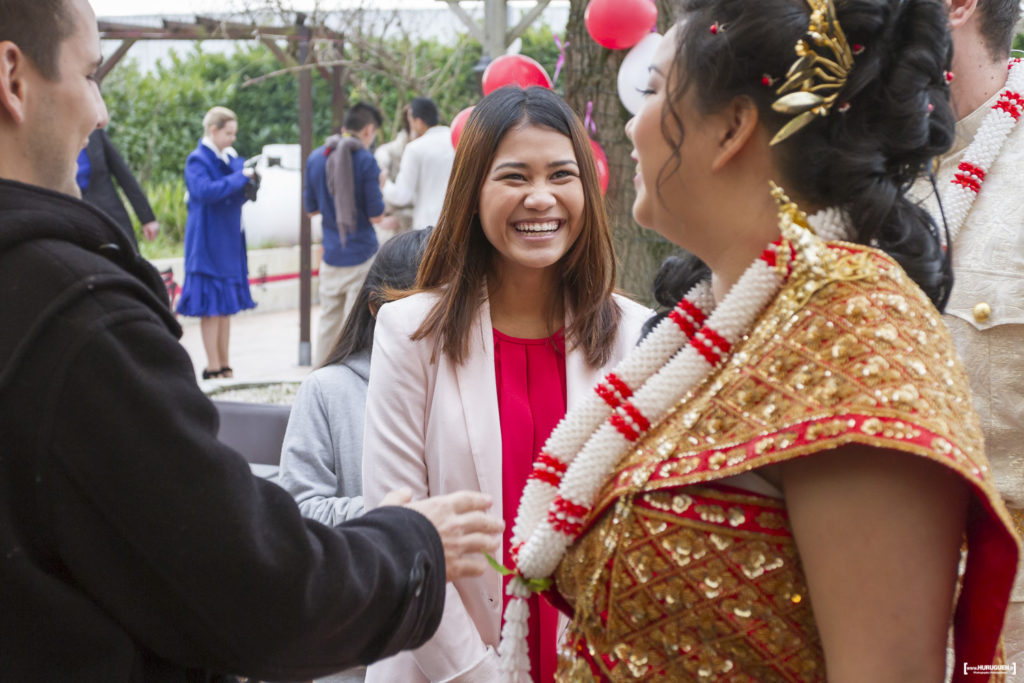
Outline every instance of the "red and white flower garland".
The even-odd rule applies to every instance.
[[[781,239],[771,244],[747,270],[717,308],[707,282],[696,285],[647,338],[595,387],[595,392],[588,396],[559,423],[538,456],[523,493],[513,531],[511,556],[518,572],[506,589],[511,598],[507,607],[499,652],[506,681],[529,681],[529,660],[525,638],[531,589],[526,581],[549,577],[579,533],[600,488],[624,453],[654,424],[728,358],[732,349],[779,291],[795,256],[789,244]],[[832,232],[843,232],[829,224],[842,222],[842,213],[833,211],[823,220]]]
[[[983,120],[978,132],[966,149],[955,174],[951,181],[952,187],[942,198],[946,211],[950,240],[954,242],[980,192],[986,176],[992,165],[998,157],[1006,140],[1024,113],[1024,60],[1018,58],[1010,61],[1008,78],[1005,86],[998,94],[997,100]]]

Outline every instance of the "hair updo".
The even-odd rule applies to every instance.
[[[944,73],[949,67],[952,49],[946,10],[941,0],[835,0],[836,16],[855,55],[853,67],[829,114],[815,119],[773,148],[783,176],[777,180],[791,195],[817,206],[834,206],[847,212],[855,232],[854,241],[879,247],[893,257],[941,310],[952,284],[951,266],[942,249],[936,226],[927,212],[904,195],[917,177],[928,172],[931,159],[947,150],[953,141],[954,120]],[[792,117],[775,112],[770,106],[778,97],[776,91],[796,57],[794,47],[808,30],[810,8],[805,0],[683,0],[678,48],[673,62],[663,132],[677,150],[683,131],[673,105],[692,87],[697,105],[705,113],[716,111],[738,96],[751,98],[770,134],[781,128]]]

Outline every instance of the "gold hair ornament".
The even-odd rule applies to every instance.
[[[787,72],[784,83],[775,91],[781,96],[771,104],[774,111],[795,116],[776,133],[769,144],[774,145],[786,139],[811,122],[815,116],[825,116],[829,113],[853,66],[853,54],[836,16],[833,0],[807,0],[811,13],[807,33],[795,45],[796,59]],[[830,52],[832,56],[825,56],[817,51]]]

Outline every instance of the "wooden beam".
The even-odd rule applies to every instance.
[[[126,54],[130,48],[136,41],[132,39],[128,39],[123,41],[113,53],[108,57],[104,59],[95,76],[96,82],[101,82],[106,76],[119,62]]]
[[[486,37],[483,29],[461,6],[459,0],[444,0],[449,6],[451,10],[463,23],[467,28],[472,36],[478,40],[483,45],[487,44]]]
[[[535,4],[520,21],[505,37],[505,42],[506,46],[511,44],[515,40],[520,37],[523,33],[542,13],[550,3],[551,0],[538,0]]]
[[[312,75],[309,69],[302,69],[299,74],[299,96],[298,111],[299,123],[301,180],[299,190],[300,236],[299,234],[300,256],[300,333],[298,362],[299,366],[311,366],[311,280],[312,276],[311,261],[312,241],[310,217],[305,210],[302,194],[308,180],[306,176],[306,161],[312,151],[313,117]],[[298,62],[304,65],[310,57],[310,29],[304,25],[305,15],[300,13],[296,19],[298,38]]]
[[[345,77],[345,67],[337,65],[331,68],[332,76],[331,82],[332,90],[332,132],[339,131],[341,127],[345,110],[347,109],[347,94],[344,87]]]
[[[504,54],[508,46],[506,41],[507,23],[507,0],[485,0],[484,34],[486,38],[483,44],[483,53],[493,60]]]
[[[222,22],[210,17],[197,17],[194,22],[187,22],[164,19],[159,27],[139,25],[101,20],[97,22],[101,38],[105,40],[206,40],[210,39],[241,40],[257,39],[264,36],[290,40],[296,40],[295,26],[264,26],[234,22]],[[318,28],[310,33],[312,38],[338,39],[343,37],[341,33],[325,28]]]
[[[274,40],[266,36],[260,36],[260,42],[270,50],[283,67],[290,67],[298,65],[297,61],[278,46]]]

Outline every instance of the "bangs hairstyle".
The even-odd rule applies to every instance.
[[[454,363],[462,363],[468,352],[470,327],[485,296],[486,279],[492,268],[494,249],[484,234],[478,212],[479,194],[488,176],[501,140],[509,130],[527,126],[544,126],[570,138],[578,166],[584,195],[581,233],[557,265],[560,269],[559,289],[551,297],[564,297],[568,322],[565,333],[569,348],[580,348],[591,367],[603,366],[610,354],[621,313],[612,296],[616,270],[609,227],[589,138],[579,118],[560,97],[547,88],[504,86],[484,98],[474,107],[459,140],[440,218],[427,246],[416,282],[416,291],[436,291],[441,297],[411,339],[433,338],[435,360],[439,349]]]
[[[51,81],[57,81],[60,77],[58,61],[61,48],[65,40],[74,33],[76,17],[80,9],[69,5],[68,0],[0,0],[0,42],[7,41],[14,42],[28,58],[43,77]]]

